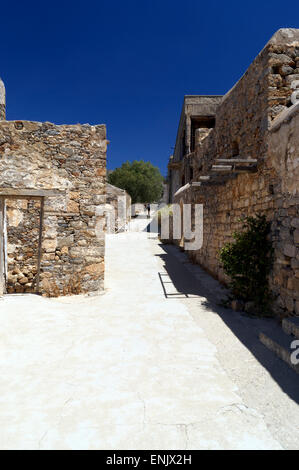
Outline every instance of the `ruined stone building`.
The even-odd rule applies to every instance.
[[[168,166],[169,202],[173,200],[175,192],[193,177],[193,168],[190,160],[200,140],[208,134],[210,129],[215,126],[215,118],[216,110],[221,101],[222,96],[190,96],[185,96],[177,133],[174,154],[170,158]],[[182,161],[185,161],[184,168],[182,166]]]
[[[299,315],[299,135],[299,84],[299,29],[281,29],[270,40],[256,58],[242,77],[225,96],[185,96],[174,153],[169,162],[169,201],[179,203],[203,203],[203,247],[199,250],[189,252],[190,257],[221,281],[228,282],[219,260],[219,251],[224,243],[232,240],[232,233],[241,228],[240,216],[266,214],[271,223],[271,236],[275,252],[275,259],[270,281],[271,290],[275,298],[275,308],[278,314],[286,312]],[[180,242],[184,247],[184,238]]]
[[[5,121],[5,86],[0,80],[0,259],[0,294],[4,292],[37,292],[49,296],[97,292],[103,290],[104,274],[104,215],[98,215],[97,206],[106,202],[106,125],[57,125],[47,122]]]

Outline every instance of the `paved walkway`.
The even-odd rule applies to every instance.
[[[180,260],[171,252],[165,265],[165,251],[156,239],[149,239],[147,232],[107,235],[107,254],[106,293],[98,297],[71,297],[53,300],[32,296],[6,296],[0,303],[0,449],[267,449],[278,449],[283,446],[271,430],[263,413],[244,401],[236,384],[219,359],[219,351],[199,324],[196,313],[209,314],[206,297],[196,292],[196,283],[184,285],[184,279],[174,283],[173,274]],[[288,403],[297,410],[298,406],[287,396]],[[230,329],[223,324],[225,332]]]

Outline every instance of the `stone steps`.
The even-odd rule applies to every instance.
[[[271,330],[271,332],[260,332],[259,339],[263,345],[273,352],[281,359],[287,363],[293,370],[299,374],[299,363],[295,364],[292,360],[292,353],[293,355],[293,360],[299,358],[299,344],[292,348],[291,345],[297,339],[291,334],[286,333],[283,329],[279,327],[275,330]],[[295,358],[294,356],[295,350],[298,350]],[[290,325],[287,325],[287,328],[290,328]]]
[[[284,318],[282,322],[282,326],[283,330],[286,334],[293,335],[297,338],[299,339],[299,318]]]

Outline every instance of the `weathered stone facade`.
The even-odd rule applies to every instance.
[[[175,192],[191,178],[192,165],[183,165],[184,160],[188,155],[192,155],[196,147],[199,140],[215,126],[215,116],[216,110],[221,101],[222,96],[192,96],[188,95],[184,97],[184,101],[179,123],[174,153],[170,158],[168,166],[168,182],[169,200],[172,200]]]
[[[45,191],[54,190],[57,194],[44,198],[44,211],[40,291],[43,295],[52,296],[96,292],[103,290],[104,274],[104,215],[97,215],[97,205],[105,204],[106,166],[106,125],[55,125],[51,123],[45,123],[22,121],[0,121],[0,193],[4,194],[12,190],[23,195],[26,190],[29,196],[20,198],[16,196],[12,199],[6,196],[7,246],[7,273],[6,286],[8,292],[30,292],[36,290],[36,282],[40,205],[43,198],[31,198],[30,194],[36,194],[37,190]]]
[[[223,282],[228,280],[224,274],[219,259],[219,251],[225,242],[231,241],[233,232],[241,228],[240,217],[260,213],[266,214],[272,225],[271,235],[275,251],[275,261],[270,280],[271,289],[275,297],[275,309],[278,314],[299,314],[299,241],[298,234],[299,218],[298,151],[299,119],[297,112],[298,104],[293,104],[291,98],[299,78],[299,30],[284,29],[277,32],[257,57],[243,76],[231,90],[224,96],[216,111],[215,128],[203,133],[196,143],[194,151],[185,155],[177,169],[179,177],[193,175],[184,181],[185,185],[171,198],[171,202],[186,203],[204,203],[204,228],[203,246],[199,251],[189,251],[190,257]]]
[[[282,309],[299,316],[299,103],[286,112],[283,119],[271,126],[268,143],[268,159],[266,163],[269,172],[275,175],[274,192],[274,208],[272,218],[272,235],[275,251],[275,262],[271,280],[273,291],[277,297],[277,305]]]

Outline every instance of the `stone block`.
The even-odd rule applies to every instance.
[[[285,80],[287,85],[291,85],[293,81],[295,81],[299,80],[299,74],[292,74],[287,76],[286,75]]]
[[[57,240],[55,239],[47,239],[43,240],[42,246],[45,251],[49,253],[50,252],[55,252],[57,245]]]
[[[104,262],[100,262],[102,263],[97,263],[89,265],[85,267],[84,272],[85,272],[93,276],[97,276],[103,273],[104,271]]]
[[[292,258],[296,256],[296,248],[295,246],[290,244],[286,244],[283,249],[283,253],[287,256]]]
[[[68,247],[73,246],[74,244],[74,236],[73,234],[68,236],[60,238],[59,236],[57,239],[57,248]]]
[[[106,175],[106,168],[97,168],[95,171],[96,176],[98,176],[105,177]]]
[[[282,54],[270,53],[269,56],[269,65],[272,66],[280,66],[284,65],[295,66],[295,61],[287,55],[286,54]]]
[[[73,200],[69,200],[69,201],[67,205],[67,211],[71,213],[79,213],[79,203],[77,203],[77,202]]]
[[[287,65],[283,65],[279,67],[279,72],[282,76],[291,75],[289,74],[294,74],[294,68]]]

